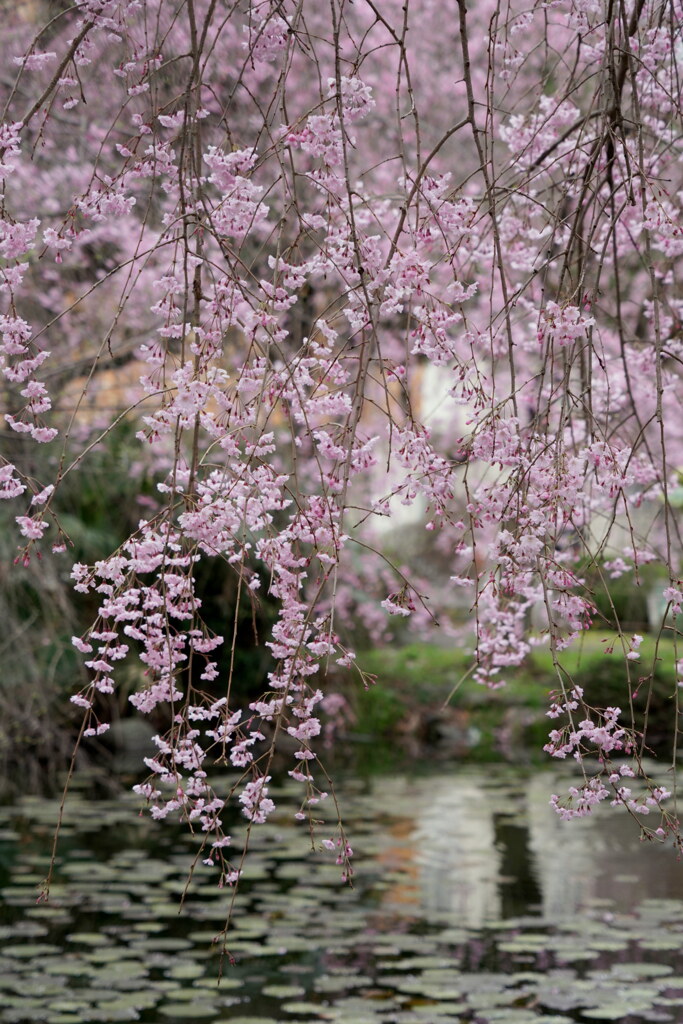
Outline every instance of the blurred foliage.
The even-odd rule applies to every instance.
[[[135,440],[133,427],[124,422],[108,435],[106,442],[87,454],[81,466],[66,476],[61,484],[57,495],[56,510],[60,521],[71,542],[71,553],[73,560],[89,564],[108,555],[117,548],[128,535],[134,533],[140,519],[158,506],[155,496],[154,483],[149,468],[142,462],[140,444]]]
[[[640,566],[637,575],[631,570],[616,578],[612,578],[604,569],[600,571],[592,564],[577,571],[577,575],[584,579],[588,595],[596,609],[594,625],[597,629],[611,629],[645,634],[652,625],[653,613],[663,612],[665,603],[657,601],[657,593],[662,591],[668,584],[668,575],[663,564]]]
[[[24,512],[28,499],[0,504],[0,615],[3,621],[2,670],[0,677],[0,765],[6,785],[11,782],[31,791],[50,790],[71,756],[81,717],[68,699],[86,680],[86,672],[70,638],[83,632],[95,612],[96,601],[73,593],[69,567],[72,561],[93,562],[117,547],[139,517],[134,498],[140,486],[140,476],[132,471],[132,431],[124,426],[111,434],[108,446],[92,450],[83,466],[67,474],[55,497],[54,509],[72,547],[70,556],[32,553],[29,564],[16,563],[20,538],[13,517]],[[12,437],[12,460],[39,486],[56,475],[57,460],[50,450],[33,445],[19,447],[16,437]],[[46,536],[53,544],[58,537],[52,523]],[[81,756],[88,758],[87,744]]]
[[[196,678],[192,681],[198,688],[212,692],[216,697],[224,695],[229,684],[231,706],[237,706],[247,698],[254,699],[263,692],[266,676],[273,664],[269,649],[263,645],[276,618],[276,602],[267,595],[268,581],[262,577],[260,590],[253,592],[243,585],[239,597],[239,606],[235,614],[238,597],[238,578],[235,570],[220,559],[200,561],[196,574],[196,590],[202,601],[201,616],[210,631],[224,637],[224,644],[213,653],[221,675],[210,685]],[[203,662],[199,659],[196,663],[196,676],[203,670]]]
[[[71,756],[81,719],[68,697],[88,680],[82,657],[73,648],[70,637],[83,634],[97,615],[98,595],[75,594],[69,577],[72,561],[90,564],[111,554],[136,528],[140,518],[151,516],[159,506],[154,476],[144,461],[132,426],[123,422],[84,458],[83,462],[65,476],[52,504],[70,547],[69,555],[32,556],[28,565],[15,564],[20,538],[13,517],[24,513],[29,501],[0,502],[0,614],[3,623],[0,682],[0,770],[6,786],[16,785],[34,792],[51,790]],[[222,675],[211,687],[222,696],[233,659],[233,692],[240,698],[259,691],[269,664],[268,651],[260,646],[274,612],[267,598],[250,602],[242,595],[235,636],[235,654],[231,654],[237,586],[235,571],[217,558],[199,563],[196,586],[207,626],[227,639],[217,654]],[[144,666],[131,656],[120,668],[118,693],[109,698],[100,696],[102,719],[115,722],[134,713],[127,696],[143,681]],[[57,462],[47,449],[32,444],[24,454],[14,435],[11,459],[40,486],[56,474]],[[113,731],[106,741],[82,745],[81,758],[107,766]],[[56,528],[51,524],[45,539],[56,541]],[[168,724],[160,719],[151,725],[158,728]]]
[[[79,682],[80,666],[69,638],[78,627],[76,614],[68,594],[68,586],[60,574],[59,563],[50,559],[32,561],[27,567],[13,565],[16,549],[16,528],[3,506],[0,510],[0,617],[3,627],[0,649],[0,770],[4,785],[14,784],[30,791],[38,791],[49,786],[70,755],[73,744],[73,718],[66,691]]]

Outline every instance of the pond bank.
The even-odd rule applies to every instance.
[[[396,738],[407,756],[420,759],[426,755],[441,760],[466,757],[469,762],[509,761],[520,763],[543,763],[548,757],[542,752],[551,724],[545,714],[549,705],[549,694],[559,686],[550,651],[544,646],[533,648],[523,666],[505,672],[506,686],[493,691],[474,684],[470,677],[474,657],[466,645],[450,647],[415,643],[358,653],[358,665],[374,682],[365,690],[354,680],[352,687],[340,686],[351,706],[353,723],[349,730],[353,738],[369,741],[383,741],[389,749]],[[675,721],[676,657],[672,641],[644,637],[639,663],[630,663],[636,729],[643,727],[645,708],[648,704],[648,746],[656,753],[670,753]],[[629,688],[623,654],[608,654],[618,646],[614,634],[590,629],[575,646],[562,654],[561,663],[570,677],[584,689],[587,702],[596,707],[616,706],[629,709]],[[388,748],[383,757],[392,757]]]

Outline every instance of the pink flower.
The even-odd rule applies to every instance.
[[[20,66],[29,71],[40,70],[51,62],[56,59],[57,53],[50,51],[43,52],[34,52],[22,57],[13,57],[13,64]]]
[[[21,534],[31,540],[40,540],[45,532],[49,527],[49,523],[36,518],[23,516],[15,517],[16,522],[19,526]]]
[[[54,485],[48,485],[40,491],[35,494],[34,495],[31,501],[31,505],[42,505],[47,501],[55,490]]]

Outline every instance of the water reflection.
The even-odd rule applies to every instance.
[[[628,912],[638,900],[645,898],[680,898],[683,893],[683,871],[681,862],[671,846],[641,841],[636,823],[625,811],[604,806],[592,816],[570,822],[563,821],[547,806],[549,792],[561,792],[567,785],[566,779],[558,780],[549,771],[529,778],[525,812],[535,873],[542,893],[542,914],[552,920],[572,914],[603,901],[616,912]]]
[[[422,793],[413,795],[416,818],[412,839],[419,868],[419,884],[422,907],[430,919],[437,920],[447,913],[469,927],[478,927],[488,920],[500,918],[502,910],[501,898],[502,850],[496,842],[495,803],[485,785],[485,775],[457,773],[454,777],[444,776],[430,780],[422,780],[420,786]]]
[[[216,889],[213,872],[198,865],[181,915],[177,902],[185,887],[193,846],[177,829],[138,818],[131,798],[95,803],[76,799],[69,808],[52,904],[35,906],[35,885],[44,874],[56,804],[30,800],[0,812],[0,865],[7,872],[0,895],[0,1021],[12,1024],[38,1020],[51,1024],[128,1020],[154,1024],[170,1019],[204,1019],[206,1023],[389,1024],[563,1024],[600,1018],[630,1024],[678,1020],[672,1007],[683,1008],[681,865],[671,850],[643,848],[629,819],[613,814],[568,824],[560,821],[547,805],[550,792],[565,787],[550,773],[524,774],[511,768],[454,769],[431,776],[379,778],[363,789],[356,779],[342,781],[338,793],[357,855],[356,888],[340,887],[337,869],[324,851],[307,854],[306,827],[293,821],[294,795],[285,793],[276,820],[252,835],[245,885],[239,896],[228,945],[236,963],[226,965],[222,988],[216,988],[217,959],[211,956],[211,940],[224,924],[230,895]],[[244,832],[232,828],[237,846]]]
[[[606,808],[590,817],[572,822],[562,821],[549,806],[550,793],[567,785],[551,771],[525,776],[513,770],[457,769],[430,779],[394,780],[393,800],[414,823],[410,830],[409,851],[403,849],[403,860],[416,864],[415,898],[428,919],[458,918],[465,927],[480,928],[490,921],[528,914],[555,921],[601,902],[618,912],[627,911],[639,898],[677,898],[683,895],[683,870],[672,848],[640,841],[636,824],[628,814]]]
[[[505,919],[527,913],[537,912],[542,906],[543,900],[535,865],[531,856],[528,840],[528,829],[520,825],[512,823],[501,815],[494,815],[494,823],[497,849],[501,851],[501,873],[499,877],[500,903],[501,917]]]

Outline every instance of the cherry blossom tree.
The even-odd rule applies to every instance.
[[[158,497],[121,547],[93,565],[72,565],[74,589],[97,600],[97,621],[74,642],[90,675],[72,701],[83,710],[82,737],[106,733],[102,698],[115,690],[120,666],[139,658],[145,681],[129,700],[142,715],[165,711],[170,726],[146,762],[151,778],[137,789],[154,817],[179,816],[205,834],[204,857],[229,885],[240,877],[220,815],[232,798],[255,826],[274,810],[269,788],[274,753],[284,736],[295,749],[289,774],[302,786],[297,817],[308,821],[329,785],[316,748],[330,667],[367,682],[350,644],[354,623],[381,637],[394,617],[429,636],[464,594],[477,637],[471,684],[498,688],[537,642],[549,644],[556,670],[547,753],[578,761],[583,775],[568,794],[551,798],[562,817],[582,816],[603,800],[628,809],[651,838],[679,837],[667,790],[646,780],[642,796],[632,795],[623,778],[641,774],[646,737],[634,728],[632,694],[652,673],[639,664],[641,639],[616,627],[615,648],[623,660],[623,707],[590,707],[561,664],[561,654],[596,618],[593,585],[628,573],[637,586],[646,562],[662,567],[660,633],[677,637],[683,598],[679,525],[672,497],[683,469],[680,414],[682,133],[678,58],[683,56],[681,0],[489,0],[468,6],[465,0],[328,0],[85,0],[69,6],[21,6],[6,18],[0,165],[0,326],[6,426],[0,458],[0,497],[17,503],[18,571],[38,555],[69,559],[70,542],[56,511],[60,488],[121,421],[135,422],[141,457],[158,478]],[[204,624],[196,574],[206,562],[221,562],[234,577],[239,607],[255,605],[265,591],[279,608],[267,645],[275,661],[264,694],[242,707],[234,699],[234,624],[218,636]],[[447,572],[438,593],[389,555],[385,538],[405,507],[414,510]],[[30,441],[50,449],[55,470],[40,480],[21,461]],[[341,822],[329,846],[348,878],[351,853]],[[109,416],[98,397],[113,374],[121,383],[121,404]],[[232,767],[232,783],[217,793],[206,773],[216,763]],[[439,421],[424,416],[423,381],[438,389]],[[670,702],[677,737],[678,689]]]

